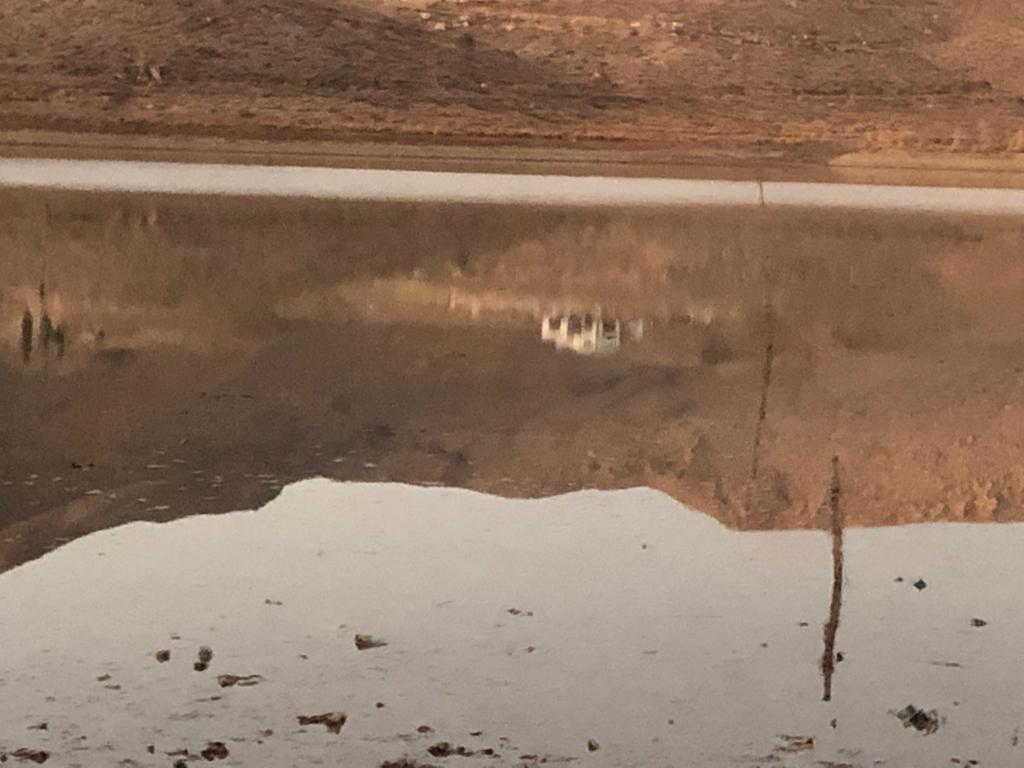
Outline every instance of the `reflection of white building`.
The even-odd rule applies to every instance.
[[[582,355],[611,354],[618,350],[621,345],[622,337],[621,324],[619,320],[603,320],[600,315],[595,317],[589,314],[581,315],[570,314],[566,316],[544,315],[541,326],[541,337],[543,341],[553,343],[556,349],[566,349]]]

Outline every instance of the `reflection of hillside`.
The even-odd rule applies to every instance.
[[[448,483],[512,495],[538,495],[582,487],[654,486],[737,527],[815,526],[832,454],[843,457],[846,519],[860,525],[927,520],[1019,520],[1024,490],[1016,437],[1024,428],[1019,367],[1024,331],[1017,307],[1024,278],[1017,224],[786,214],[751,221],[732,212],[539,212],[467,208],[165,201],[119,210],[107,198],[57,201],[47,213],[32,195],[9,195],[10,213],[0,234],[0,327],[5,328],[0,369],[0,437],[9,447],[0,499],[19,521],[26,554],[41,536],[68,535],[118,519],[219,511],[255,503],[283,481],[317,473],[343,478]],[[596,315],[606,319],[649,318],[642,343],[623,343],[615,356],[555,355],[537,337],[545,313]],[[34,294],[42,255],[47,261],[48,312],[68,329],[67,358],[59,370],[21,364],[18,340],[24,309]],[[775,322],[774,361],[757,485],[751,488],[750,467],[766,340],[766,303]]]

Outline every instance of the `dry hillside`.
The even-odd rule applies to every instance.
[[[122,0],[7,0],[0,5],[0,129],[35,128],[284,139],[367,138],[410,141],[612,141],[712,155],[821,160],[852,151],[895,148],[938,153],[1024,151],[1024,10],[1012,0],[721,0],[611,2],[606,0]]]

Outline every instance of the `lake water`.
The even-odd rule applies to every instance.
[[[1018,564],[1020,560],[1024,367],[1024,227],[1018,218],[873,212],[667,207],[652,209],[250,199],[0,192],[0,547],[0,752],[43,748],[54,765],[169,765],[218,741],[228,748],[225,765],[379,764],[404,757],[427,764],[764,765],[1013,765],[1019,758]],[[338,710],[348,717],[338,735],[296,718]],[[200,645],[215,651],[208,671],[192,670]],[[387,646],[358,651],[355,634],[379,636]],[[895,715],[910,704],[924,710],[909,728]],[[443,740],[473,755],[430,755]],[[259,676],[221,689],[220,674]]]

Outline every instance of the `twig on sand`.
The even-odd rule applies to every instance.
[[[840,620],[842,597],[843,571],[843,534],[844,522],[840,503],[841,491],[838,456],[832,456],[832,473],[828,501],[828,508],[831,520],[833,570],[832,593],[828,620],[824,627],[824,649],[821,665],[824,684],[823,701],[832,701],[832,679],[836,663],[835,642]]]

